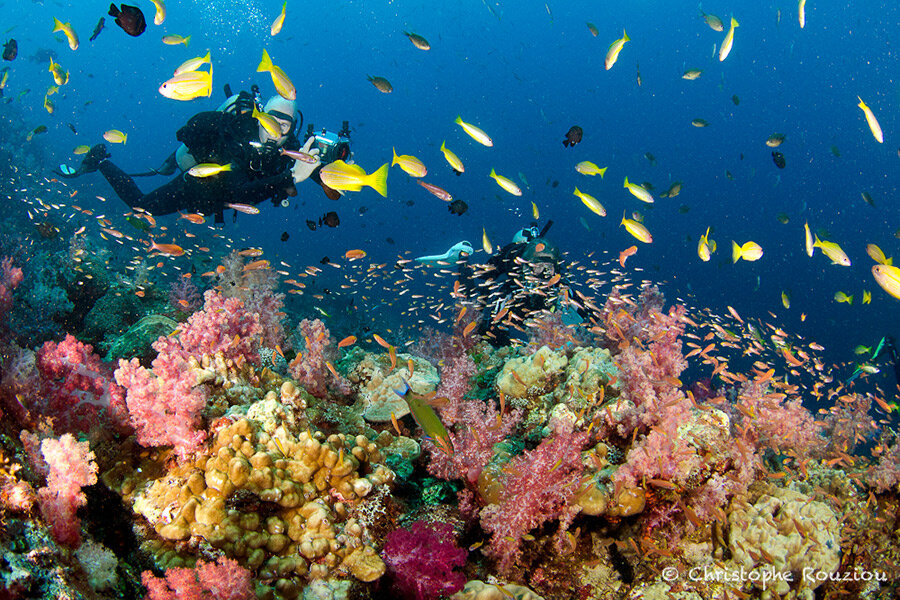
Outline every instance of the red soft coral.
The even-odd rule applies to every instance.
[[[335,340],[320,319],[311,320],[305,319],[300,322],[294,335],[297,340],[294,344],[297,355],[289,365],[290,374],[314,397],[323,398],[327,396],[329,386],[342,394],[348,394],[350,390],[348,382],[334,371],[327,366],[340,356]]]
[[[22,270],[12,265],[12,259],[8,257],[4,257],[0,263],[0,318],[12,307],[12,292],[22,281],[24,277]]]
[[[164,578],[155,576],[149,571],[143,571],[141,579],[148,592],[143,600],[206,600],[211,598],[217,600],[255,600],[251,573],[233,560],[220,556],[216,563],[207,563],[199,559],[195,569],[185,568],[171,568],[167,570]]]

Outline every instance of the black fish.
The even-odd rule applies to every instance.
[[[2,58],[7,61],[13,61],[17,56],[18,52],[18,48],[17,43],[15,39],[11,39],[4,45],[4,49],[2,54]]]
[[[330,260],[328,256],[324,256],[319,262],[324,265],[330,263]]]
[[[288,241],[290,236],[288,232],[286,231],[282,233],[280,238],[282,242],[284,242]]]
[[[461,215],[465,213],[468,209],[467,203],[460,199],[455,199],[448,205],[448,209],[452,214]]]
[[[110,16],[115,17],[115,22],[128,34],[135,37],[139,36],[146,30],[146,24],[144,16],[142,12],[138,7],[122,4],[121,9],[117,8],[115,4],[111,4],[108,14]]]
[[[324,224],[325,225],[332,228],[336,227],[340,225],[340,220],[338,214],[334,211],[328,211],[320,220],[320,225]]]
[[[54,50],[41,48],[35,52],[32,56],[28,57],[29,62],[44,63],[49,62],[50,58],[57,62],[58,54]]]
[[[73,123],[69,123],[71,122],[67,123],[68,128],[75,134],[77,135],[77,130]]]
[[[317,224],[315,221],[306,219],[306,223],[307,227],[312,231],[315,231],[317,228]]]
[[[732,97],[732,101],[734,104],[736,106],[740,104],[740,99],[737,95],[733,95]]]
[[[783,154],[779,152],[775,151],[772,153],[772,157],[775,164],[779,169],[784,169],[786,165],[786,162]]]
[[[583,131],[581,127],[576,125],[572,125],[566,134],[566,139],[562,142],[565,147],[573,146],[582,141]]]
[[[95,27],[89,41],[93,42],[104,28],[105,24],[105,18],[101,17],[99,21]]]

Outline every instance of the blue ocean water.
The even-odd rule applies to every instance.
[[[20,121],[22,135],[41,124],[50,130],[32,141],[44,156],[45,177],[57,162],[77,163],[72,147],[100,142],[102,133],[112,127],[128,133],[128,144],[111,147],[114,162],[132,172],[155,167],[178,145],[173,134],[192,114],[218,106],[226,82],[236,91],[258,83],[265,97],[275,93],[268,74],[255,72],[263,47],[294,81],[305,122],[334,130],[349,119],[356,161],[370,172],[391,158],[391,150],[420,157],[430,169],[426,179],[469,203],[469,212],[458,217],[397,168],[392,169],[386,199],[367,188],[331,202],[309,181],[287,208],[262,205],[262,214],[229,219],[223,232],[297,268],[362,247],[376,263],[442,251],[462,238],[479,247],[483,227],[496,247],[531,222],[531,201],[554,224],[548,235],[574,258],[593,252],[613,258],[636,242],[640,249],[626,264],[636,277],[662,282],[667,295],[722,313],[729,304],[743,315],[763,318],[825,346],[829,361],[852,361],[852,348],[897,332],[898,304],[873,281],[864,244],[877,243],[889,257],[897,253],[900,84],[896,80],[898,5],[874,2],[864,10],[847,2],[808,2],[806,28],[799,29],[796,2],[706,3],[702,10],[739,20],[732,53],[721,63],[715,53],[725,34],[709,29],[692,3],[507,2],[472,0],[448,3],[343,1],[289,2],[283,32],[272,38],[268,30],[282,2],[203,1],[169,3],[166,22],[131,39],[106,16],[106,28],[93,43],[87,37],[106,8],[106,2],[3,2],[7,36],[19,40],[19,58],[10,65],[4,110]],[[187,102],[168,100],[156,91],[178,64],[211,49],[215,71],[213,97]],[[803,222],[841,244],[854,263],[850,268],[832,266],[819,252],[810,260],[803,249]],[[71,183],[84,206],[112,213],[125,208],[98,174]],[[28,59],[43,49],[53,50],[71,78],[55,97],[52,116],[42,108],[42,91],[52,83],[46,62]],[[658,198],[652,207],[637,202],[622,186],[624,180],[653,183],[657,195],[676,179],[685,183],[678,198]],[[618,225],[623,213],[641,212],[655,241],[640,245]],[[759,242],[765,253],[760,262],[730,264],[730,240]],[[492,148],[481,147],[452,122],[457,115],[485,130],[495,140]],[[873,109],[885,133],[885,144],[875,142],[857,105],[857,94]],[[73,24],[82,46],[72,53],[61,34],[51,34],[53,16]],[[765,141],[772,132],[784,133],[785,170],[776,169]],[[697,259],[697,240],[709,226],[719,249],[708,264]],[[576,187],[597,197],[609,212],[605,219],[590,213],[571,193]],[[509,196],[488,177],[491,167],[522,184],[523,197]],[[444,139],[466,164],[466,174],[456,177],[437,150]],[[611,70],[602,68],[607,48],[625,28],[630,38]],[[303,222],[337,210],[342,226],[309,231]],[[583,159],[609,168],[604,178],[586,178],[573,169]],[[567,150],[560,142],[574,123],[584,128],[584,142]],[[383,95],[366,80],[367,74],[387,77],[395,90]],[[413,31],[430,40],[431,51],[417,50],[402,32]],[[191,35],[190,46],[164,46],[159,38],[172,34]],[[838,289],[856,297],[853,306],[833,302]],[[167,181],[164,177],[139,180],[144,192]],[[704,70],[696,82],[680,78],[689,67]],[[781,290],[791,292],[791,309],[781,307]],[[863,289],[873,292],[872,305],[860,305]],[[861,200],[863,190],[873,196],[875,208]],[[695,117],[710,122],[707,128],[692,127]],[[595,23],[600,35],[593,38],[585,22]],[[139,3],[152,22],[152,3]],[[781,212],[790,218],[783,226],[775,217]],[[290,232],[287,243],[273,233]],[[398,319],[382,306],[385,319]]]

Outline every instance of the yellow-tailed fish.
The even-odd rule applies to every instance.
[[[73,153],[76,155],[81,155],[85,154],[90,151],[90,146],[86,145],[79,145],[74,148]]]
[[[816,234],[813,246],[821,249],[824,254],[832,261],[832,264],[843,266],[851,266],[851,262],[849,258],[838,243],[827,241],[821,241]]]
[[[739,26],[739,24],[733,16],[730,22],[730,28],[720,48],[719,55],[719,62],[724,61],[732,50],[734,37],[735,28]]]
[[[8,80],[9,74],[9,70],[5,69],[3,72],[2,78],[0,78],[0,90],[6,89],[5,88]]]
[[[781,293],[781,297],[782,303],[785,309],[790,309],[790,296],[788,292],[784,290]]]
[[[799,0],[798,9],[798,18],[799,24],[801,29],[805,27],[806,18],[805,9],[806,0]]]
[[[43,103],[43,106],[48,113],[51,114],[54,112],[55,108],[49,97],[50,96],[45,95]]]
[[[900,299],[900,269],[894,266],[883,264],[879,264],[872,267],[872,274],[878,284],[889,294],[895,298]]]
[[[866,105],[862,99],[858,95],[859,102],[858,107],[862,109],[869,127],[876,140],[880,143],[884,142],[883,132],[880,125],[870,108]]]
[[[838,303],[847,303],[848,305],[852,305],[854,296],[852,295],[847,295],[844,291],[839,291],[834,294],[834,300]]]
[[[600,175],[602,180],[608,167],[601,168],[591,161],[580,161],[575,167],[576,171],[583,175],[592,176]]]
[[[883,251],[875,244],[869,243],[866,247],[867,254],[876,262],[880,264],[892,265],[892,259],[886,257]]]
[[[492,139],[482,130],[478,127],[469,123],[464,122],[459,115],[458,115],[454,122],[462,127],[467,134],[475,140],[485,146],[491,147],[493,144]]]
[[[277,35],[282,29],[285,20],[286,14],[286,1],[285,1],[282,8],[280,13],[273,22],[270,29],[270,35],[273,36]]]
[[[212,88],[212,79],[213,73],[212,64],[209,71],[187,71],[174,76],[162,84],[158,90],[161,95],[168,98],[181,101],[189,101],[199,97],[207,97],[211,96]]]
[[[280,125],[276,118],[268,113],[259,111],[254,104],[251,116],[256,119],[266,132],[274,139],[279,139],[284,135]]]
[[[166,45],[176,45],[183,44],[187,46],[192,36],[183,36],[175,34],[170,34],[172,35],[167,35],[162,38],[162,42]]]
[[[114,143],[120,143],[125,144],[127,140],[127,135],[121,131],[114,129],[104,132],[103,137],[107,142]]]
[[[46,93],[46,96],[51,96],[59,92],[59,87],[55,85],[53,86],[49,86]]]
[[[54,26],[53,33],[59,32],[63,32],[67,38],[68,44],[71,50],[77,50],[79,46],[79,40],[77,35],[70,23],[63,23],[54,17]]]
[[[635,220],[629,219],[626,218],[623,211],[623,217],[620,225],[624,225],[629,234],[644,243],[652,243],[652,236],[647,228],[641,223]]]
[[[482,236],[483,250],[488,254],[493,254],[493,248],[491,243],[486,232],[486,230],[483,226],[483,238]]]
[[[363,186],[369,186],[385,198],[387,195],[387,180],[389,164],[385,163],[379,169],[368,175],[363,168],[355,164],[351,165],[341,160],[337,160],[321,168],[320,179],[327,187],[340,191],[360,191]]]
[[[604,217],[608,214],[602,204],[594,197],[581,191],[576,187],[573,193],[593,212],[599,216]]]
[[[808,256],[811,257],[813,256],[815,247],[813,242],[813,238],[811,233],[807,221],[804,225],[805,237],[805,249]]]
[[[214,163],[202,163],[196,165],[188,170],[187,174],[193,177],[204,178],[213,176],[223,172],[232,171],[232,164],[221,165]]]
[[[499,186],[509,193],[516,196],[521,196],[522,192],[515,182],[506,177],[497,174],[493,168],[492,168],[489,176],[495,180]]]
[[[211,64],[211,53],[209,50],[205,56],[200,56],[192,58],[184,62],[175,70],[174,75],[178,75],[187,72],[192,72],[196,71],[205,64]]]
[[[164,23],[166,16],[166,7],[163,0],[150,0],[154,3],[155,9],[154,24],[158,26]]]
[[[623,37],[613,42],[609,48],[605,58],[605,69],[610,70],[617,60],[618,56],[626,42],[631,41],[624,29],[623,28]]]
[[[653,197],[649,191],[642,186],[635,184],[629,182],[627,176],[625,176],[623,187],[627,189],[633,196],[646,203],[654,203]]]
[[[266,50],[264,48],[261,61],[257,68],[257,72],[269,72],[277,92],[284,98],[288,100],[296,100],[296,88],[285,72],[279,67],[273,63]]]
[[[540,213],[538,208],[535,202],[532,201],[532,215],[533,217],[536,221],[540,219]]]
[[[392,148],[393,158],[391,166],[399,165],[401,169],[409,175],[416,178],[424,177],[427,173],[427,168],[417,157],[410,155],[397,155],[395,148]]]
[[[698,256],[703,262],[707,262],[711,259],[711,255],[715,250],[715,242],[710,243],[708,238],[710,230],[709,226],[705,233],[700,238],[698,245]]]
[[[464,166],[462,162],[457,155],[447,148],[446,149],[445,141],[442,141],[441,150],[450,166],[458,173],[463,173],[465,170]]]
[[[734,263],[741,259],[752,262],[760,259],[763,254],[763,249],[756,243],[752,241],[748,241],[742,245],[738,245],[735,241],[732,241],[732,258]]]
[[[68,83],[69,79],[69,72],[64,70],[59,64],[54,62],[52,56],[50,59],[49,71],[52,75],[55,83],[58,85],[64,85]]]
[[[863,293],[862,304],[871,304],[871,292],[867,290],[864,290]]]

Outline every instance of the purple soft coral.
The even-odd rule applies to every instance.
[[[418,520],[408,529],[398,529],[388,534],[382,555],[394,579],[397,590],[406,598],[412,600],[432,600],[455,593],[464,586],[467,577],[453,570],[466,564],[467,552],[455,545],[452,526],[447,523],[424,523]]]

